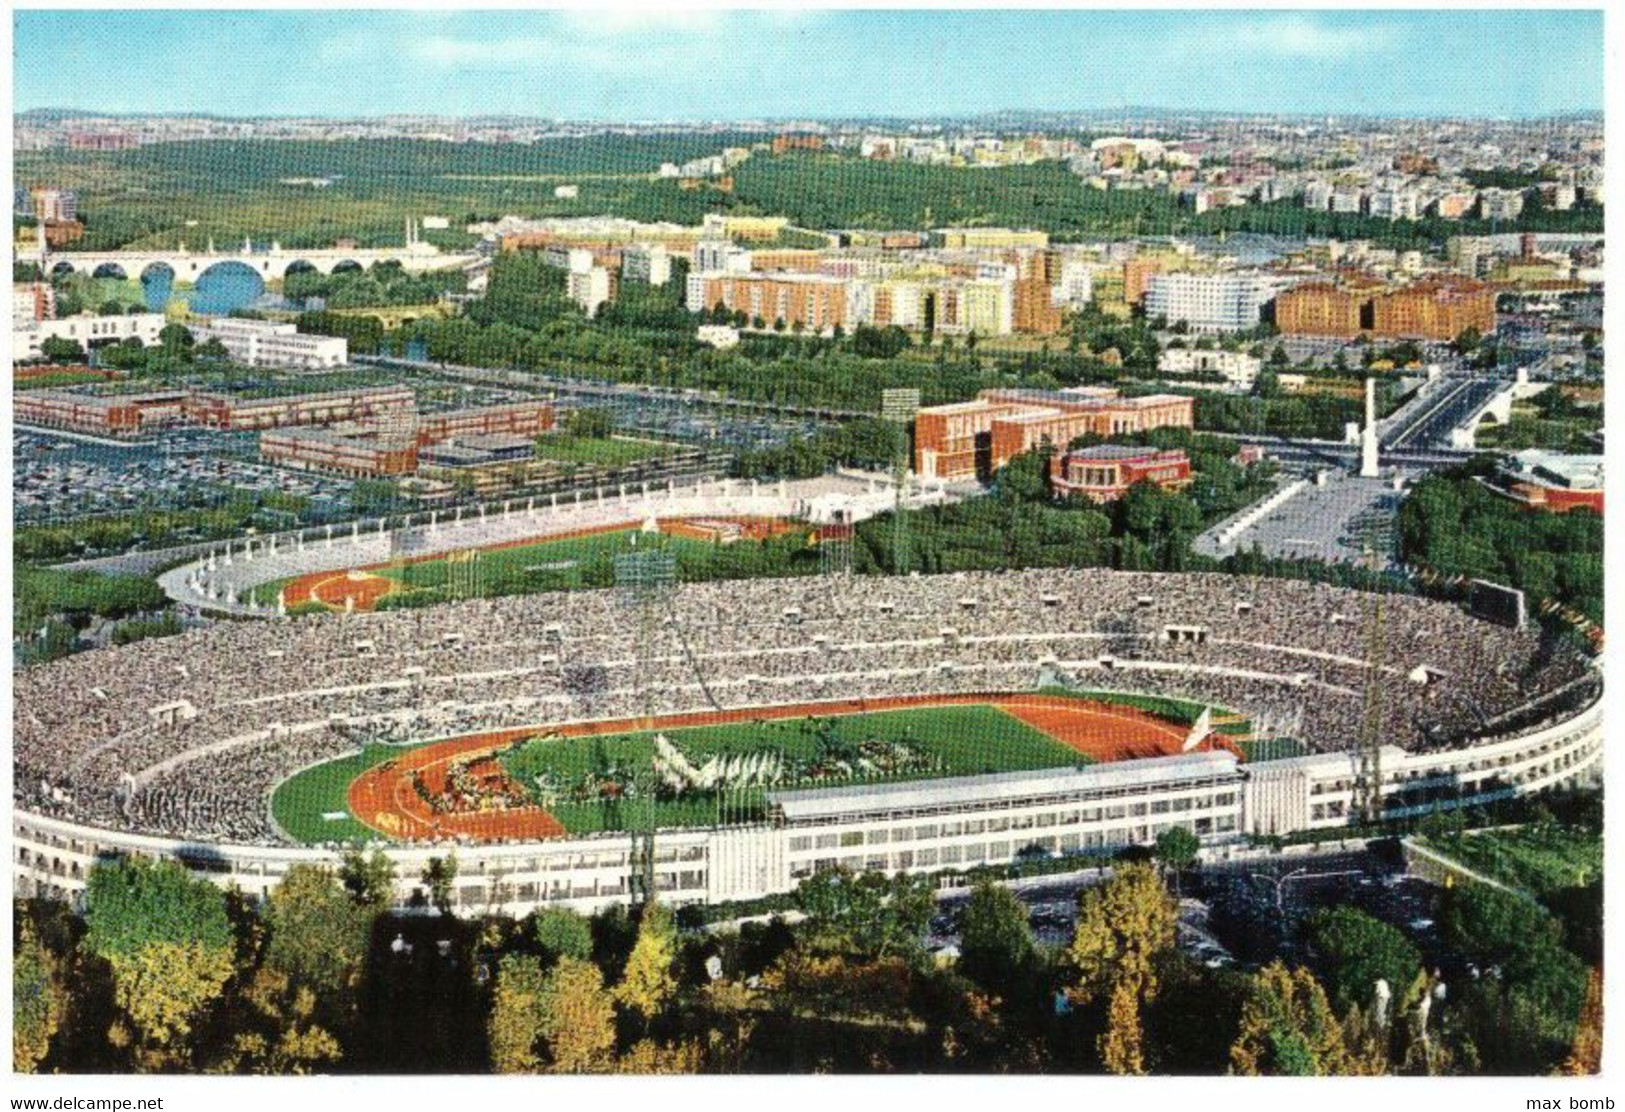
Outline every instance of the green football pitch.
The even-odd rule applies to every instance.
[[[931,767],[904,773],[815,782],[780,781],[774,790],[943,777],[1053,767],[1075,767],[1090,762],[1086,756],[989,704],[911,708],[868,713],[779,719],[659,731],[696,766],[715,756],[741,756],[764,752],[780,754],[788,760],[812,760],[829,749],[855,746],[864,742],[901,743],[928,761]],[[509,751],[502,760],[507,770],[573,832],[623,828],[649,819],[648,809],[635,815],[629,803],[544,799],[536,785],[539,775],[561,785],[625,770],[647,771],[653,758],[655,732],[630,732],[592,737],[535,738]],[[748,821],[761,817],[765,790],[754,787],[684,799],[661,799],[652,804],[654,823],[661,827],[703,825],[724,821]]]
[[[912,772],[826,781],[829,786],[1031,769],[1073,767],[1090,763],[1089,758],[990,704],[914,707],[868,713],[763,720],[659,730],[697,766],[714,755],[781,754],[788,760],[809,760],[831,747],[855,746],[865,742],[901,742],[930,765]],[[635,828],[649,820],[651,812],[624,802],[545,800],[535,784],[539,775],[563,785],[622,771],[644,777],[652,767],[655,730],[590,736],[540,736],[523,741],[502,756],[504,768],[573,833]],[[361,773],[412,748],[372,744],[361,753],[308,768],[284,781],[272,794],[272,812],[278,826],[290,837],[305,843],[378,839],[379,834],[348,815],[347,787]],[[659,827],[701,826],[761,818],[765,789],[757,787],[654,801],[652,818]],[[774,786],[777,790],[820,785],[786,781]]]

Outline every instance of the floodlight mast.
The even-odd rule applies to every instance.
[[[1368,599],[1365,662],[1366,672],[1362,703],[1362,721],[1356,758],[1357,762],[1353,803],[1361,822],[1374,823],[1383,818],[1382,772],[1383,710],[1385,689],[1384,664],[1386,654],[1385,597],[1380,584],[1374,584]],[[1386,566],[1392,547],[1391,528],[1385,523],[1373,522],[1367,532],[1366,565],[1375,576]]]
[[[667,608],[676,576],[675,558],[670,551],[644,547],[614,557],[615,588],[620,603],[635,611],[636,635],[633,676],[634,702],[639,714],[638,729],[647,733],[653,726],[657,693],[653,681],[656,664],[656,641],[661,613]],[[656,898],[654,831],[655,827],[654,801],[655,782],[650,770],[639,770],[631,785],[637,795],[628,811],[632,836],[629,877],[630,893],[637,903],[647,904]]]
[[[905,500],[909,473],[909,428],[920,408],[920,391],[916,388],[889,388],[882,391],[881,419],[896,425],[893,471],[895,499],[893,521],[893,574],[906,575],[910,569],[910,541]]]

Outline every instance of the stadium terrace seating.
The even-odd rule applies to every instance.
[[[648,689],[659,713],[893,695],[1024,690],[1058,674],[1082,687],[1182,697],[1235,709],[1273,735],[1294,738],[1316,752],[1349,749],[1361,738],[1367,689],[1378,693],[1376,722],[1386,741],[1415,752],[1458,746],[1562,715],[1567,694],[1598,682],[1587,658],[1538,635],[1477,621],[1458,607],[1408,596],[1388,596],[1373,675],[1369,595],[1304,582],[1214,575],[1048,570],[906,578],[764,580],[675,587],[638,683],[637,616],[609,591],[471,601],[419,610],[216,624],[180,636],[91,652],[17,674],[14,800],[21,809],[97,826],[203,840],[274,844],[284,840],[270,820],[268,799],[275,785],[299,769],[358,749],[363,740],[420,741],[499,728],[636,715]]]

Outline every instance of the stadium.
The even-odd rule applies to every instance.
[[[1297,580],[1081,569],[880,578],[836,575],[546,593],[401,610],[217,623],[176,637],[90,652],[19,673],[15,698],[16,891],[75,899],[94,860],[110,852],[168,857],[259,897],[295,862],[336,862],[347,847],[371,843],[396,859],[400,902],[422,901],[419,877],[430,859],[456,853],[455,910],[520,914],[555,903],[589,911],[651,891],[673,904],[743,900],[785,891],[821,867],[940,873],[1040,856],[1110,852],[1182,825],[1212,845],[1347,825],[1355,815],[1363,742],[1380,737],[1382,813],[1393,818],[1547,790],[1601,772],[1600,675],[1590,657],[1532,631],[1487,622],[1450,603],[1385,594],[1380,652],[1373,654],[1373,596]],[[170,573],[179,590],[224,593],[210,575],[249,568],[257,582],[312,571],[284,552],[231,563],[212,557]],[[711,505],[709,511],[768,516],[762,491],[747,505]],[[293,545],[292,556],[330,552],[320,544]]]

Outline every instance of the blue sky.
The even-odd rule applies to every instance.
[[[1418,115],[1523,116],[1603,108],[1603,23],[1600,11],[1379,11],[1062,11],[588,12],[22,11],[15,18],[15,105],[127,112],[206,112],[230,115],[519,114],[583,119],[659,120],[969,113],[1007,109],[1099,109],[1130,105],[1239,111]]]

